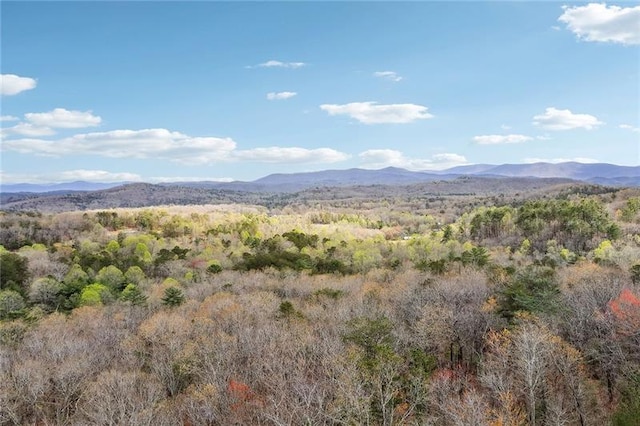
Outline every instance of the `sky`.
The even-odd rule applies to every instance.
[[[134,181],[254,180],[267,175],[331,169],[400,167],[411,170],[441,170],[458,165],[577,161],[640,165],[640,2],[601,3],[536,1],[360,2],[23,2],[1,1],[0,5],[1,27],[1,182],[55,183],[81,180],[101,182]]]

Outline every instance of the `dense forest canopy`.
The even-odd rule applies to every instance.
[[[176,206],[49,213],[1,212],[0,236],[0,424],[191,424],[290,424],[581,425],[598,424],[635,425],[640,417],[640,191],[625,189],[508,197],[378,198],[280,204],[276,207],[241,205]]]

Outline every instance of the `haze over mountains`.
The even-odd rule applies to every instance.
[[[296,191],[256,191],[182,186],[178,184],[166,185],[142,183],[132,183],[95,191],[61,191],[42,193],[1,193],[0,198],[2,211],[28,211],[51,212],[178,205],[246,204],[275,208],[298,204],[349,205],[399,199],[431,201],[447,198],[464,199],[470,196],[489,197],[511,197],[520,201],[537,194],[552,195],[562,193],[596,193],[607,188],[564,178],[551,178],[459,176],[455,178],[407,184],[382,184],[315,186]]]
[[[567,162],[561,163],[504,164],[500,165],[481,164],[456,167],[440,171],[411,171],[400,168],[392,167],[377,170],[365,169],[328,170],[313,172],[288,174],[284,173],[272,174],[250,182],[235,181],[231,182],[222,182],[208,181],[159,183],[165,186],[179,186],[193,188],[262,192],[286,192],[297,191],[312,187],[367,185],[402,185],[451,179],[465,175],[505,177],[563,178],[598,184],[616,186],[640,186],[640,166],[624,166],[602,163],[588,163]],[[107,183],[78,181],[65,183],[47,184],[36,184],[24,183],[0,185],[0,192],[7,193],[36,192],[34,193],[50,192],[93,191],[111,188],[132,182],[115,182]]]
[[[492,175],[497,176],[520,177],[560,177],[599,183],[598,180],[610,180],[623,178],[640,179],[640,166],[631,167],[602,163],[589,163],[567,162],[554,164],[550,163],[538,162],[540,163],[520,164],[486,165],[482,164],[466,166],[460,166],[449,169],[445,172],[455,174]]]
[[[257,180],[252,183],[271,185],[302,184],[325,186],[360,184],[404,184],[447,179],[466,175],[502,177],[564,178],[595,183],[610,184],[618,180],[625,181],[622,185],[627,185],[629,181],[640,184],[640,166],[632,167],[600,163],[588,164],[572,162],[554,164],[550,163],[516,164],[490,165],[485,164],[456,167],[440,171],[422,171],[418,172],[392,167],[376,170],[357,169],[341,170],[332,170],[306,173],[286,174],[273,174]]]

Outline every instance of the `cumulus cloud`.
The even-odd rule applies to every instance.
[[[47,136],[55,134],[55,132],[52,128],[37,126],[30,123],[26,123],[22,122],[17,124],[14,126],[6,128],[3,128],[1,133],[0,133],[3,137],[16,134],[19,135],[31,137],[38,137]]]
[[[534,139],[532,137],[519,134],[510,134],[508,135],[482,135],[473,137],[474,142],[482,145],[505,144],[523,143]]]
[[[76,169],[78,170],[64,171],[57,175],[61,181],[94,181],[98,182],[121,181],[141,181],[141,176],[137,174],[125,172],[110,172],[102,170],[98,170]]]
[[[295,92],[283,91],[285,92],[272,92],[268,93],[266,97],[267,97],[268,100],[283,100],[291,98],[297,95],[297,93]]]
[[[307,65],[306,63],[302,62],[284,62],[276,60],[268,60],[266,62],[251,66],[247,66],[247,68],[288,68],[295,69],[303,67]]]
[[[97,155],[113,158],[155,158],[166,159],[177,162],[193,164],[201,164],[228,159],[229,155],[236,147],[236,143],[230,138],[202,137],[193,137],[164,129],[145,129],[141,130],[119,130],[81,134],[53,141],[38,139],[24,139],[5,141],[2,149],[28,154],[33,154],[51,156],[76,155]]]
[[[4,116],[0,116],[0,122],[17,121],[19,120],[19,118],[14,116],[8,115],[2,115]]]
[[[101,117],[93,115],[91,111],[77,111],[67,110],[63,108],[55,108],[54,110],[42,113],[29,113],[25,114],[25,119],[31,123],[37,126],[55,128],[80,128],[91,127],[99,125],[102,121]]]
[[[140,182],[142,181],[152,183],[187,182],[198,182],[202,181],[215,182],[233,182],[235,179],[228,177],[200,177],[191,176],[185,177],[181,176],[153,177],[146,178],[136,173],[124,172],[112,172],[101,170],[95,170],[80,169],[45,174],[5,173],[0,170],[0,182],[6,184],[25,183],[40,184],[72,182],[76,181],[99,182]]]
[[[309,162],[320,163],[329,163],[342,161],[350,157],[346,154],[329,148],[308,149],[296,147],[274,147],[236,150],[236,143],[230,138],[204,137],[194,137],[164,129],[144,129],[142,130],[119,130],[80,134],[52,141],[38,138],[28,138],[4,141],[2,145],[3,150],[54,157],[69,155],[95,155],[112,158],[162,159],[189,165],[199,165],[218,162],[248,161],[274,163]]]
[[[640,133],[640,128],[627,124],[622,124],[618,126],[618,127],[622,129],[629,130],[633,132]]]
[[[4,137],[12,135],[20,135],[30,137],[39,137],[52,135],[56,133],[54,128],[64,128],[69,129],[91,127],[99,125],[102,121],[101,117],[93,115],[91,111],[72,111],[61,108],[57,108],[51,111],[40,113],[28,113],[24,115],[25,121],[11,127],[3,128],[0,134]],[[18,117],[6,116],[13,120],[17,120]],[[4,116],[2,121],[8,121]]]
[[[590,3],[584,6],[564,6],[564,13],[557,19],[566,24],[567,28],[575,34],[578,38],[586,41],[619,43],[625,45],[640,45],[640,6],[629,7],[609,6],[604,3]]]
[[[0,94],[6,96],[10,96],[15,95],[24,91],[33,89],[36,87],[37,83],[35,79],[27,77],[21,77],[17,75],[11,74],[0,74]]]
[[[373,73],[374,76],[380,78],[395,82],[400,82],[403,78],[393,71],[379,71]]]
[[[432,155],[432,161],[440,167],[444,167],[446,168],[465,164],[469,164],[465,157],[461,155],[453,153],[443,153],[439,154]]]
[[[371,149],[360,153],[359,156],[363,163],[362,167],[375,169],[387,167],[397,167],[412,170],[441,170],[461,165],[469,164],[465,157],[461,155],[453,153],[447,153],[435,154],[429,159],[420,159],[407,157],[400,151],[388,149]]]
[[[561,110],[552,107],[546,108],[546,109],[544,114],[537,115],[533,117],[533,124],[547,130],[558,131],[582,128],[588,130],[592,130],[605,123],[600,121],[594,116],[587,114],[573,114],[569,109]]]
[[[241,160],[269,163],[331,163],[343,161],[349,158],[348,154],[328,148],[308,149],[297,147],[266,147],[264,148],[257,148],[246,150],[241,150],[234,152],[233,158]]]
[[[6,184],[15,183],[55,183],[79,181],[100,182],[142,181],[141,175],[133,173],[125,172],[110,172],[102,170],[94,170],[78,169],[76,170],[65,171],[59,172],[34,175],[32,174],[22,174],[0,173],[2,182]]]
[[[526,163],[550,163],[554,164],[567,162],[590,163],[598,163],[599,161],[595,159],[583,157],[563,158],[554,158],[548,159],[542,158],[530,157],[523,160]]]
[[[335,104],[324,104],[319,107],[331,116],[340,115],[346,115],[357,120],[362,123],[369,124],[398,123],[409,123],[417,120],[433,118],[433,115],[427,112],[428,108],[422,105],[410,104],[379,104],[376,102],[356,102],[341,105]]]

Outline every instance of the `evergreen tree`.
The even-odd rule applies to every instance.
[[[172,307],[181,305],[185,300],[183,292],[179,288],[175,287],[168,287],[164,292],[164,296],[161,300],[164,305]]]
[[[133,305],[137,305],[142,306],[146,304],[147,298],[138,287],[134,284],[128,284],[123,291],[121,295],[121,300],[128,302]]]

